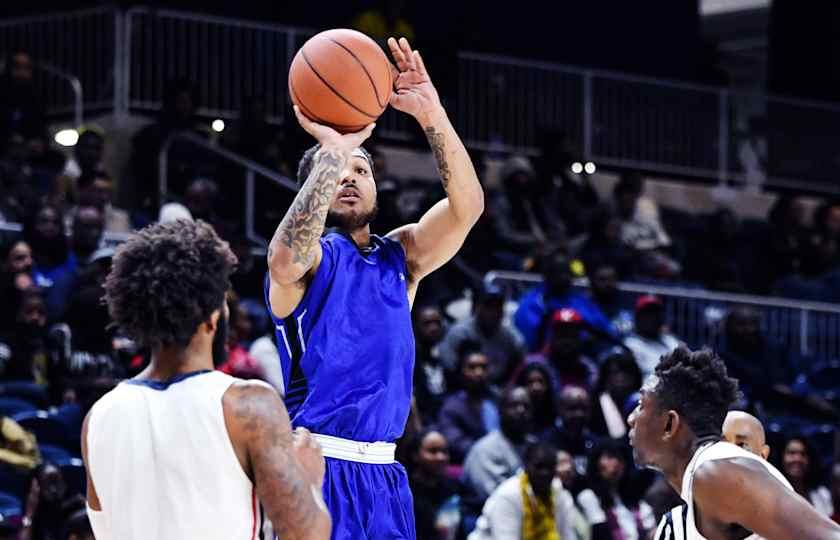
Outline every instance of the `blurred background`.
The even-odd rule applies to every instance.
[[[653,472],[636,469],[626,443],[626,417],[659,357],[681,343],[715,348],[741,383],[744,399],[737,405],[763,421],[772,460],[819,510],[836,518],[840,501],[837,429],[840,385],[840,3],[757,0],[534,2],[494,6],[478,1],[239,2],[186,0],[162,2],[33,1],[6,6],[0,28],[0,538],[16,538],[22,522],[34,520],[33,538],[85,538],[83,465],[79,459],[80,422],[94,401],[121,380],[141,372],[149,357],[112,326],[100,300],[114,249],[131,231],[156,221],[183,217],[207,220],[233,245],[241,263],[233,281],[228,361],[219,368],[239,376],[263,378],[283,392],[273,332],[262,299],[265,247],[295,194],[296,161],[312,142],[294,121],[287,93],[287,67],[298,48],[320,29],[355,27],[383,44],[388,35],[406,36],[422,53],[445,106],[473,158],[486,192],[486,211],[456,258],[421,283],[413,313],[417,343],[414,410],[399,450],[413,480],[419,539],[466,538],[495,489],[527,462],[518,448],[504,473],[487,473],[503,439],[543,441],[558,452],[557,472],[579,508],[577,538],[644,538],[676,497]],[[379,213],[372,230],[380,235],[417,218],[444,195],[425,138],[412,119],[388,109],[368,146],[375,158]],[[498,411],[500,425],[489,425],[469,410],[475,399]],[[620,475],[598,464],[620,461]]]

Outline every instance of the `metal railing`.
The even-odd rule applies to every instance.
[[[176,140],[185,141],[244,169],[244,200],[245,234],[248,239],[263,246],[267,245],[267,241],[256,233],[254,220],[255,212],[255,176],[259,175],[279,186],[297,192],[297,184],[288,178],[240,155],[218,146],[190,132],[183,131],[171,134],[165,141],[161,149],[158,162],[159,194],[161,201],[165,201],[168,195],[169,149]]]
[[[7,56],[17,50],[24,50],[32,56],[36,69],[35,77],[37,86],[43,93],[43,98],[49,114],[54,115],[72,114],[78,125],[82,107],[88,111],[100,111],[112,109],[114,105],[115,63],[118,58],[117,52],[120,47],[116,36],[121,14],[119,10],[107,7],[81,10],[51,15],[11,18],[0,21],[0,53]],[[86,89],[81,100],[81,88]],[[42,73],[48,73],[51,77],[44,77]]]
[[[690,345],[695,347],[705,345],[720,347],[724,336],[723,321],[729,309],[739,305],[751,306],[762,312],[762,329],[765,335],[778,342],[784,343],[804,357],[812,356],[823,359],[840,359],[840,305],[815,302],[804,302],[790,299],[715,292],[699,289],[648,284],[621,282],[618,287],[626,305],[632,306],[636,297],[645,294],[654,294],[662,298],[665,306],[668,324],[676,335]],[[491,271],[486,274],[485,283],[506,286],[515,296],[527,289],[543,282],[541,274],[501,271]],[[577,288],[586,288],[589,283],[585,279],[574,282]]]
[[[840,129],[840,105],[780,97],[557,64],[465,52],[459,54],[457,120],[460,133],[469,145],[483,149],[538,154],[544,135],[559,135],[580,160],[590,160],[603,165],[748,184],[806,188],[817,191],[840,193],[840,186],[835,181],[837,173],[836,142]]]
[[[457,92],[448,102],[460,132],[470,147],[507,152],[538,153],[544,133],[561,133],[566,147],[583,159],[603,165],[747,184],[805,188],[817,191],[840,193],[837,176],[836,140],[840,132],[840,105],[746,93],[713,87],[521,59],[463,52],[458,55]],[[75,75],[85,91],[83,103],[88,112],[109,109],[118,113],[159,111],[163,105],[167,82],[185,76],[198,86],[200,114],[228,119],[237,118],[245,96],[263,96],[270,121],[280,123],[288,117],[287,72],[292,57],[314,30],[139,6],[124,12],[114,8],[101,8],[51,15],[0,21],[0,52],[24,48],[37,59]],[[378,123],[379,135],[407,140],[416,133],[409,118],[389,108]],[[51,113],[68,112],[76,99],[63,81],[42,81]]]

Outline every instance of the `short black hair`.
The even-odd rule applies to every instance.
[[[166,346],[186,347],[199,325],[208,319],[215,310],[222,308],[226,293],[230,287],[229,277],[234,270],[237,260],[226,242],[222,241],[210,225],[202,221],[178,220],[170,222],[153,224],[139,231],[117,249],[113,261],[113,267],[105,282],[105,296],[112,320],[136,342],[153,350]]]
[[[457,371],[460,373],[463,368],[467,358],[473,354],[479,353],[479,354],[483,353],[481,344],[477,341],[472,339],[465,339],[458,344],[456,349],[457,355]]]
[[[538,456],[549,455],[556,456],[558,451],[557,447],[550,443],[541,441],[528,444],[525,449],[523,455],[523,463],[526,465]]]
[[[611,370],[617,369],[626,373],[632,378],[632,387],[637,390],[642,387],[643,376],[632,351],[619,347],[615,347],[600,358],[600,364],[596,386],[594,392],[595,395],[600,395],[606,391],[606,385],[608,376]]]
[[[697,437],[721,435],[723,422],[730,407],[739,397],[738,380],[728,376],[726,367],[722,359],[714,352],[706,348],[696,351],[692,351],[686,347],[680,346],[670,353],[663,356],[655,369],[655,374],[658,380],[653,391],[662,410],[676,410]]]
[[[320,144],[316,144],[304,152],[304,153],[298,165],[297,176],[297,186],[299,190],[302,187],[312,170],[314,162],[314,156],[320,148]],[[363,147],[359,147],[365,158],[368,162],[371,172],[375,174],[374,167],[373,158],[368,150]]]

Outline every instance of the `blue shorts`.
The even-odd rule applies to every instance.
[[[413,503],[406,472],[401,464],[369,464],[336,459],[327,457],[325,478],[323,486],[324,499],[332,517],[332,540],[416,540]]]

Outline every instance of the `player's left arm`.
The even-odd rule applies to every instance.
[[[694,478],[694,494],[695,506],[700,509],[701,519],[713,519],[725,524],[736,523],[769,540],[797,539],[802,540],[840,540],[840,527],[819,513],[803,498],[789,489],[769,473],[765,467],[756,461],[743,458],[705,462],[696,472]]]
[[[392,106],[415,117],[424,131],[431,147],[447,197],[437,203],[422,216],[418,223],[409,224],[392,231],[388,236],[399,241],[405,250],[411,278],[415,282],[444,264],[457,253],[469,232],[484,210],[484,200],[483,191],[471,160],[440,102],[437,92],[429,77],[419,52],[411,49],[407,40],[390,38],[388,42],[399,72],[395,81],[395,91],[390,100]]]

